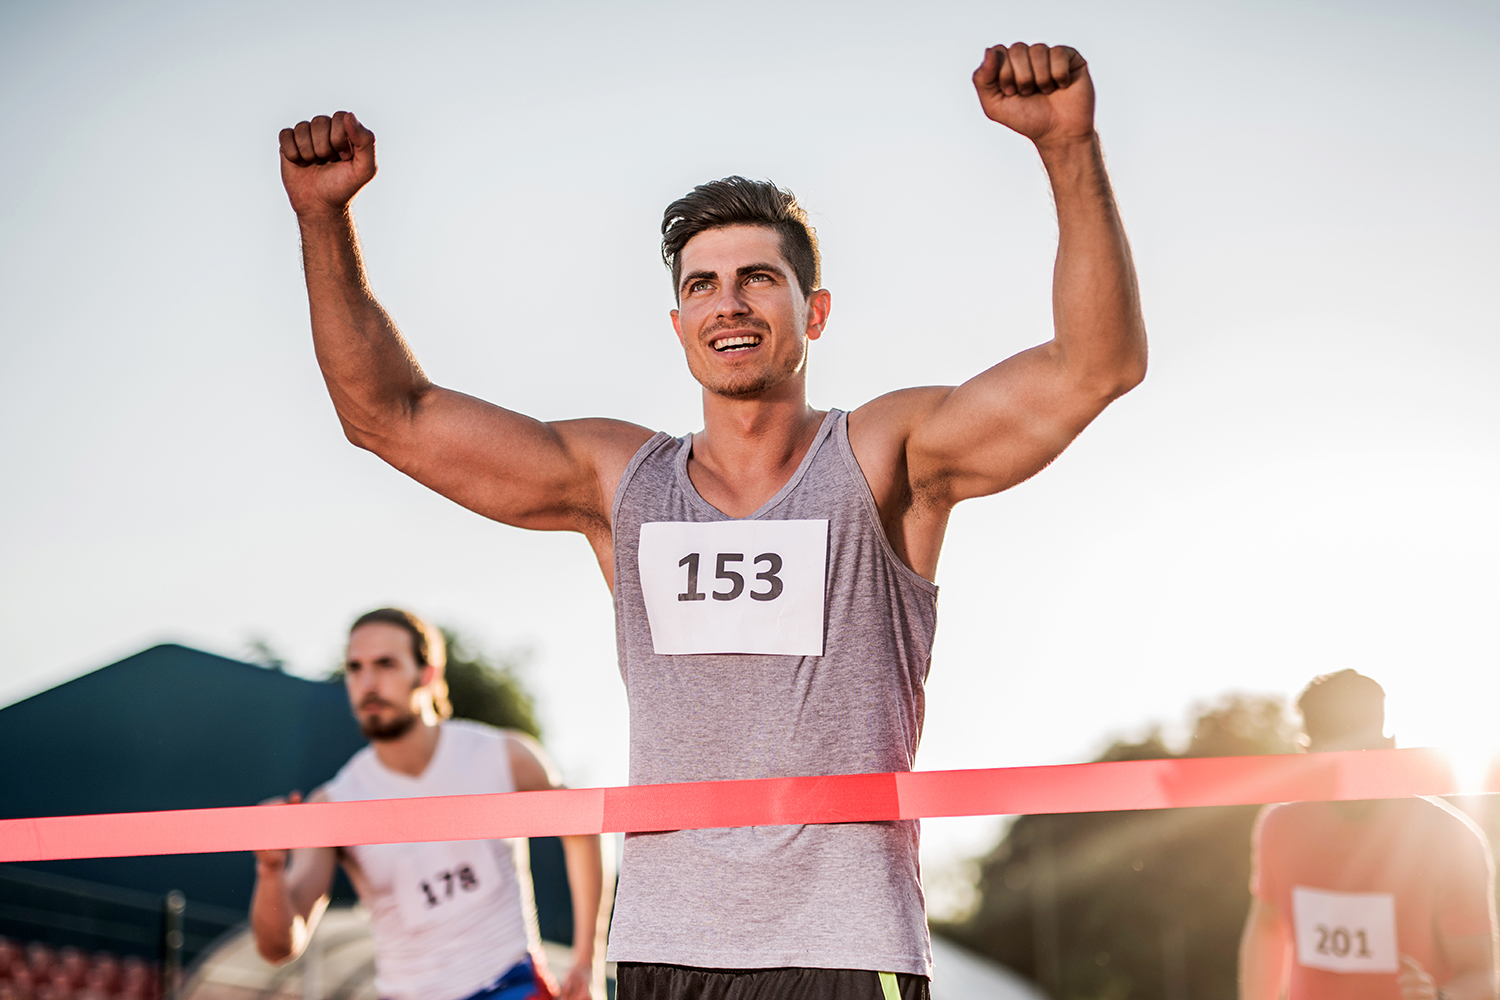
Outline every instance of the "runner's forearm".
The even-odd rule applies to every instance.
[[[344,210],[299,214],[304,268],[308,292],[315,351],[338,415],[351,442],[369,448],[393,422],[404,420],[431,386],[396,326],[369,288],[354,222],[347,206]]]
[[[1129,245],[1112,194],[1096,134],[1087,138],[1038,147],[1049,175],[1057,211],[1059,238],[1053,288],[1055,343],[1065,364],[1110,399],[1130,389],[1144,377],[1147,353],[1145,325],[1141,311],[1137,281]]]
[[[562,837],[574,919],[573,945],[575,964],[587,960],[601,968],[604,950],[602,946],[608,927],[608,905],[604,898],[604,888],[601,838],[597,834]]]
[[[275,869],[258,865],[256,882],[251,904],[251,925],[258,953],[268,962],[278,963],[295,956],[298,949],[297,930],[298,918],[288,890],[285,868]]]

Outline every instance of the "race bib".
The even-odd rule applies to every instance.
[[[395,863],[394,894],[403,923],[411,930],[419,930],[478,908],[500,887],[500,871],[487,841],[462,841],[402,845],[402,853]]]
[[[746,653],[788,655],[822,655],[828,520],[736,520],[719,522],[648,522],[641,526],[638,557],[640,578],[654,649],[657,654]]]
[[[1396,936],[1394,895],[1387,893],[1349,893],[1299,887],[1293,887],[1293,915],[1298,963],[1303,966],[1341,973],[1396,973],[1399,967]]]

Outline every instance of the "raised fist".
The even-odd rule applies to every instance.
[[[340,111],[331,116],[319,116],[281,131],[280,140],[282,179],[293,208],[300,215],[312,212],[331,211],[341,213],[359,190],[376,175],[374,134],[362,125],[352,112]]]
[[[986,50],[983,60],[972,78],[986,116],[1041,145],[1087,138],[1093,134],[1094,93],[1086,62],[1076,50],[1068,46],[1016,43],[1009,46],[995,45]]]

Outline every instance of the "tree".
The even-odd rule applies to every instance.
[[[246,661],[277,672],[286,672],[286,660],[266,637],[258,635],[254,635],[246,639],[243,656]]]
[[[970,918],[950,924],[935,924],[933,929],[1026,975],[1059,1000],[1214,997],[1234,997],[1238,939],[1248,907],[1250,834],[1259,806],[1246,806],[1019,817],[980,866],[979,904]],[[1115,742],[1098,759],[1115,760],[1295,753],[1294,730],[1281,699],[1238,695],[1198,709],[1190,745],[1182,753],[1171,752],[1157,731],[1138,743]]]
[[[495,658],[488,658],[455,630],[442,628],[447,647],[446,676],[454,717],[475,720],[499,727],[520,730],[540,740],[542,733],[536,717],[535,700],[520,681],[520,674],[529,658],[529,651],[509,649]]]

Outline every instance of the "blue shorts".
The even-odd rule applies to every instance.
[[[537,1000],[551,997],[551,992],[542,983],[537,973],[532,957],[528,955],[506,971],[493,983],[470,995],[466,1000]]]

